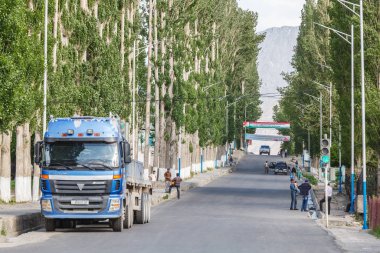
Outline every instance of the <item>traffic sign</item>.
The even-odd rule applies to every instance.
[[[245,139],[248,140],[268,141],[278,141],[289,142],[290,140],[290,136],[271,135],[266,135],[250,134],[245,134]]]
[[[322,162],[325,163],[329,163],[330,159],[330,156],[326,155],[323,155],[322,158]]]
[[[288,122],[252,122],[246,121],[243,123],[243,127],[246,128],[252,129],[261,128],[266,128],[283,129],[289,129],[290,127],[290,123]]]

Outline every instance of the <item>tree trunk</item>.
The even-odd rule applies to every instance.
[[[160,142],[159,140],[160,146],[160,167],[163,168],[168,168],[166,156],[167,144],[165,138],[165,131],[164,131],[166,126],[165,123],[165,104],[163,98],[160,102],[160,137],[159,135]],[[166,43],[166,38],[163,38],[161,42],[161,73],[163,77],[165,74],[165,65]],[[166,94],[166,85],[165,78],[162,79],[161,90],[161,97],[164,98]],[[161,16],[160,25],[162,30],[166,29],[165,28],[165,12],[161,12]]]
[[[24,194],[24,201],[31,201],[32,199],[32,187],[31,183],[32,177],[32,172],[31,151],[31,141],[30,130],[30,126],[29,122],[24,124],[23,136],[24,140],[23,144],[24,170]]]
[[[41,170],[38,164],[35,164],[33,161],[34,166],[33,175],[33,201],[38,201],[40,196],[39,182],[40,178],[40,174]],[[37,131],[36,130],[35,135],[34,143],[41,141],[41,136],[39,132]]]
[[[23,126],[17,126],[16,129],[16,165],[15,186],[15,196],[16,202],[23,202],[24,200],[25,185],[24,181],[24,159],[23,138]]]
[[[53,60],[52,64],[53,68],[53,71],[56,72],[57,62],[58,39],[57,41],[58,34],[58,17],[59,13],[58,6],[58,0],[55,0],[54,21],[53,19],[53,37],[55,41],[53,48]]]
[[[2,143],[0,153],[1,153],[0,176],[0,199],[5,202],[9,202],[11,199],[11,141],[12,137],[11,136],[11,132],[7,133],[3,133],[2,136]]]
[[[151,88],[152,66],[151,62],[152,52],[152,27],[153,5],[153,0],[149,0],[149,25],[148,30],[149,28],[148,35],[148,48],[147,71],[147,76],[146,99],[146,104],[145,127],[145,136],[144,159],[144,167],[145,169],[149,169],[150,153],[149,138],[150,134],[150,122],[151,92]]]
[[[159,167],[160,149],[160,103],[159,98],[160,100],[159,88],[158,84],[159,80],[159,76],[158,55],[158,37],[157,16],[157,9],[156,4],[157,0],[154,0],[154,49],[155,49],[154,53],[155,59],[154,58],[155,78],[155,138],[154,159],[153,166],[157,168]]]

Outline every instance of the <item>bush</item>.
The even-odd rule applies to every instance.
[[[304,172],[303,177],[309,180],[310,184],[315,185],[319,184],[318,183],[318,181],[313,175],[305,173]]]

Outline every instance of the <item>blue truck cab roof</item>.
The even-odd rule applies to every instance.
[[[123,141],[123,136],[121,132],[119,118],[110,117],[112,118],[84,116],[86,117],[57,118],[52,118],[49,123],[46,131],[44,137],[46,142],[67,141],[91,141],[114,142]]]

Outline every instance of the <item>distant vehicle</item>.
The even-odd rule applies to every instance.
[[[274,174],[288,174],[288,167],[286,163],[287,162],[279,161],[281,162],[277,162],[274,169]]]
[[[270,162],[269,167],[271,169],[275,169],[276,163],[277,162]]]
[[[270,147],[267,145],[262,145],[259,150],[259,154],[262,155],[264,153],[268,155],[270,155]]]

